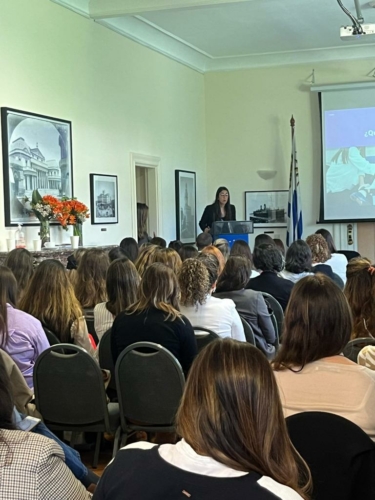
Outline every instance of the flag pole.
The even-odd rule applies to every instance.
[[[295,120],[293,114],[290,121],[290,126],[292,127],[292,131],[294,130],[295,124]]]

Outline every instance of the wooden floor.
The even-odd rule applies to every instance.
[[[107,465],[112,459],[112,447],[107,445],[111,443],[104,443],[99,456],[98,467],[94,469],[92,466],[93,457],[94,455],[94,451],[81,451],[80,453],[82,462],[86,465],[87,468],[91,470],[100,477],[102,475],[104,470]]]

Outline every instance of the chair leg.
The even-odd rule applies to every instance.
[[[119,449],[119,445],[121,436],[121,426],[119,426],[116,431],[115,436],[113,448],[113,452],[112,457],[113,459],[115,457]]]
[[[99,456],[101,442],[102,434],[101,432],[98,432],[97,435],[95,449],[93,462],[92,466],[93,468],[97,468]]]

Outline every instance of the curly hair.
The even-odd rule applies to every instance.
[[[188,259],[183,262],[178,274],[178,280],[179,282],[181,295],[180,300],[181,304],[185,306],[191,306],[198,303],[203,304],[206,300],[207,295],[211,287],[208,270],[202,261],[197,259]]]
[[[326,262],[331,256],[329,250],[327,242],[321,234],[314,234],[307,237],[306,240],[307,245],[310,247],[312,256],[312,264],[322,263]]]

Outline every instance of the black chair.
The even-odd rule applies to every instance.
[[[175,432],[175,426],[174,419],[183,391],[185,379],[180,363],[169,351],[160,345],[149,342],[138,342],[127,347],[120,355],[116,362],[115,371],[116,384],[120,410],[121,424],[116,433],[116,447],[120,441],[125,444],[129,432],[141,430],[148,432]],[[114,448],[114,454],[118,451]]]
[[[70,344],[59,344],[44,351],[37,359],[33,374],[36,407],[43,416],[45,424],[52,430],[71,431],[73,439],[72,446],[74,446],[75,433],[84,431],[97,433],[97,437],[93,462],[93,467],[97,466],[100,448],[102,432],[114,433],[118,427],[120,421],[119,412],[119,405],[115,403],[107,403],[102,373],[96,361],[83,348]]]
[[[89,334],[91,334],[97,346],[99,343],[99,339],[96,333],[94,325],[94,309],[92,308],[84,308],[83,311],[88,331]]]
[[[267,306],[272,313],[271,318],[275,327],[275,322],[276,324],[275,332],[277,339],[275,345],[277,351],[283,330],[284,318],[284,312],[279,302],[271,295],[265,292],[262,292],[262,295],[265,301]]]
[[[330,413],[320,412],[304,412],[288,417],[286,421],[290,437],[294,446],[306,462],[312,474],[313,488],[312,500],[362,500],[375,499],[375,444],[363,430],[347,419]]]
[[[99,366],[103,369],[110,370],[111,378],[107,389],[111,389],[112,391],[116,391],[115,374],[115,366],[113,360],[111,349],[111,333],[112,329],[111,328],[105,332],[100,341],[98,347]]]
[[[211,330],[207,329],[208,328],[198,326],[194,326],[193,328],[195,332],[195,336],[197,344],[198,350],[199,353],[206,345],[215,340],[220,339],[221,337]],[[199,332],[205,332],[201,334]]]
[[[255,337],[252,329],[250,325],[246,320],[245,318],[244,318],[240,315],[241,320],[244,330],[246,341],[251,344],[255,346],[256,346]]]
[[[343,351],[344,356],[353,361],[357,363],[358,354],[362,349],[364,347],[367,345],[375,345],[375,340],[374,338],[366,337],[361,337],[356,339],[355,339],[348,342]]]
[[[356,251],[348,250],[341,250],[336,252],[343,255],[347,258],[348,262],[352,259],[357,257],[361,257],[360,253]]]
[[[46,335],[48,341],[50,345],[51,346],[55,345],[60,344],[60,340],[58,338],[55,333],[54,333],[46,327],[42,325],[44,331]]]

